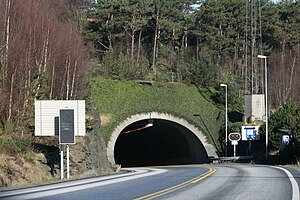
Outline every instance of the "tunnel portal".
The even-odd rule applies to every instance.
[[[114,158],[116,164],[120,164],[125,167],[138,166],[151,166],[166,165],[189,164],[204,163],[208,161],[208,156],[206,150],[200,140],[195,135],[195,134],[185,127],[175,122],[163,119],[144,119],[130,124],[124,128],[118,136],[115,143],[114,150]]]

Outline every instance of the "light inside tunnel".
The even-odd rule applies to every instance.
[[[152,126],[149,126],[149,119],[136,122],[129,125],[121,132],[117,139],[114,150],[115,162],[125,167],[134,166],[151,166],[166,165],[187,164],[204,163],[208,161],[207,153],[201,142],[191,131],[177,123],[171,121],[159,119],[152,119]]]

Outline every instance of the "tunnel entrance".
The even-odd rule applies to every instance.
[[[114,149],[114,154],[115,162],[122,165],[122,167],[143,166],[171,165],[204,163],[208,161],[207,153],[201,141],[188,129],[178,123],[162,119],[145,119],[133,123],[124,128],[119,135],[116,141]]]

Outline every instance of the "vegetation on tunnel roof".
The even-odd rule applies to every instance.
[[[107,143],[114,128],[124,120],[132,115],[140,113],[154,112],[167,113],[186,120],[197,127],[204,132],[210,142],[220,150],[219,137],[221,127],[224,123],[223,111],[204,98],[199,91],[199,88],[193,85],[188,85],[181,83],[156,83],[152,85],[147,85],[141,84],[136,81],[124,81],[103,78],[101,77],[95,77],[90,80],[91,90],[91,100],[98,106],[101,115],[105,115],[110,116],[110,119],[107,123],[103,124],[104,136]]]

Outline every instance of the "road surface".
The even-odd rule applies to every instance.
[[[24,190],[17,190],[0,192],[0,199],[42,199],[46,200],[58,199],[62,200],[91,199],[120,199],[124,200],[129,199],[141,200],[146,199],[181,199],[185,200],[194,199],[240,199],[244,200],[255,199],[270,199],[274,200],[279,199],[286,199],[299,200],[299,171],[295,170],[293,172],[294,178],[289,171],[284,171],[285,169],[269,166],[245,164],[221,164],[219,165],[200,165],[174,166],[150,168],[140,168],[130,169],[134,172],[83,180],[71,181],[59,184],[53,184],[41,187],[31,188]]]
[[[287,173],[281,168],[260,165],[238,164],[215,165],[216,173],[198,184],[181,191],[177,191],[161,197],[158,199],[187,199],[191,200],[198,199],[203,199],[242,200],[268,200],[266,199],[275,200],[299,200],[299,184],[300,180],[299,173],[295,171],[294,176],[289,178]]]

